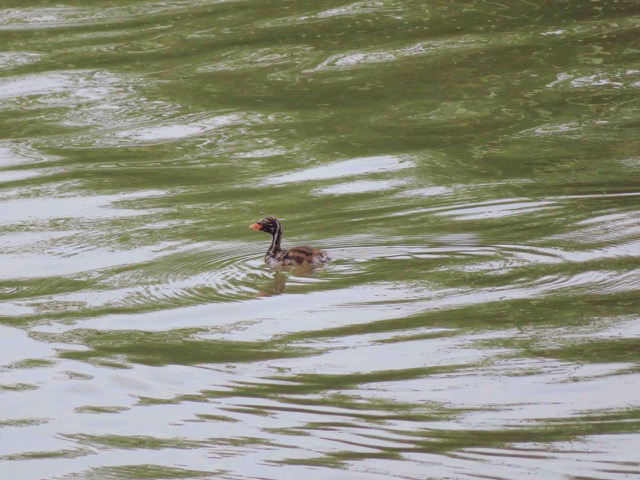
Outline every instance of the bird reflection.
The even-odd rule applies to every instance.
[[[310,265],[302,265],[300,266],[273,268],[273,276],[271,281],[265,282],[264,286],[258,290],[258,297],[279,295],[285,293],[286,285],[290,275],[301,277],[307,277],[312,276],[317,269]]]
[[[288,278],[286,274],[279,270],[275,270],[271,281],[265,283],[265,286],[264,286],[258,290],[258,296],[263,297],[270,296],[279,295],[284,293],[286,288],[286,282]]]

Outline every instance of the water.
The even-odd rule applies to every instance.
[[[6,0],[0,10],[0,477],[16,479],[219,479],[631,478],[640,474],[640,316],[640,156],[640,6],[634,1],[546,2],[327,1],[320,4],[297,1],[52,2]],[[285,226],[284,244],[308,244],[326,249],[335,261],[316,272],[271,271],[261,262],[270,238],[246,227],[266,215],[279,215]]]

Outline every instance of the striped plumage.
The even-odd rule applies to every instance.
[[[265,256],[265,262],[271,266],[301,266],[306,265],[315,266],[320,265],[330,260],[330,258],[326,252],[307,246],[299,246],[288,249],[281,249],[281,242],[283,230],[280,222],[276,217],[269,216],[256,223],[250,225],[250,228],[263,231],[272,235],[272,242]]]

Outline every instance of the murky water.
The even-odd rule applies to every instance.
[[[0,475],[13,479],[215,479],[634,478],[640,471],[640,7],[637,1],[541,2],[362,1],[354,3],[285,1],[62,2],[6,0],[0,10]],[[326,249],[335,261],[314,272],[271,271],[262,264],[269,237],[246,227],[269,213],[283,219],[286,245],[308,244]]]

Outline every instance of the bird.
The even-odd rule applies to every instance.
[[[329,256],[325,251],[307,246],[299,246],[288,249],[281,248],[281,242],[283,231],[282,226],[279,220],[273,216],[269,216],[249,226],[249,228],[262,231],[272,235],[272,242],[265,256],[265,263],[271,267],[288,266],[319,266],[331,260]]]

